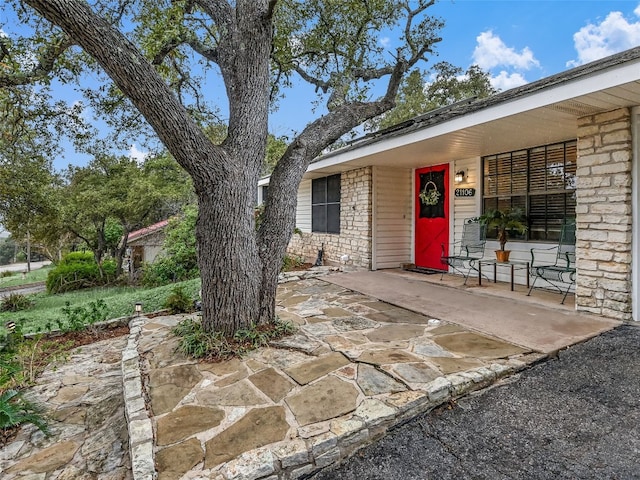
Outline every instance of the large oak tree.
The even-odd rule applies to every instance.
[[[203,322],[206,329],[230,333],[253,322],[266,322],[274,319],[276,286],[281,260],[294,229],[297,188],[310,162],[331,144],[356,127],[392,108],[404,74],[431,53],[443,23],[425,12],[436,0],[149,0],[87,3],[81,0],[26,0],[22,1],[63,31],[50,31],[59,40],[42,49],[42,65],[70,44],[76,44],[95,60],[144,117],[173,156],[192,177],[199,202],[197,237],[203,296]],[[260,228],[255,233],[253,212],[256,186],[265,156],[270,105],[287,92],[286,88],[302,80],[313,85],[325,107],[320,116],[302,128],[281,157],[271,175],[268,201]],[[220,145],[214,144],[200,128],[198,117],[181,102],[196,95],[200,84],[188,62],[195,57],[206,68],[214,65],[221,78],[228,103],[228,135]],[[47,68],[33,69],[13,79],[36,78]],[[129,39],[121,32],[133,22],[141,22]],[[9,81],[0,74],[0,87]],[[392,38],[388,49],[386,37]]]

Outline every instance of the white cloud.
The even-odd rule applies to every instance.
[[[519,51],[506,45],[499,36],[488,30],[479,34],[476,38],[477,44],[473,53],[473,62],[482,69],[489,72],[491,85],[498,90],[507,90],[528,83],[522,72],[535,67],[539,68],[540,64],[530,49],[526,47]]]
[[[619,52],[640,45],[640,20],[634,22],[626,19],[620,11],[612,11],[601,23],[589,23],[573,35],[574,45],[578,55],[578,59],[567,62],[567,66],[578,66]],[[633,12],[636,17],[640,18],[640,3]]]
[[[129,157],[135,160],[138,164],[142,163],[149,154],[149,152],[146,152],[139,150],[135,144],[132,144],[129,151]]]
[[[385,48],[386,48],[389,46],[391,39],[387,36],[383,37],[382,36],[379,40],[380,45]]]
[[[524,78],[522,74],[518,73],[509,73],[503,70],[496,76],[491,76],[490,81],[491,85],[499,91],[506,90],[520,86],[529,82]]]
[[[533,67],[540,67],[539,61],[534,56],[532,51],[527,46],[518,52],[513,48],[506,45],[501,38],[489,30],[481,33],[476,39],[477,45],[473,53],[473,57],[474,63],[478,65],[484,70],[489,70],[495,67],[500,66],[509,67],[520,70],[527,70]]]

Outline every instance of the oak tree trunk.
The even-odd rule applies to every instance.
[[[201,1],[197,3],[215,23],[218,40],[210,59],[218,65],[225,84],[229,105],[228,137],[221,145],[213,145],[155,70],[133,44],[82,0],[23,0],[46,18],[61,27],[75,42],[98,62],[122,92],[131,100],[178,162],[193,178],[199,204],[196,232],[203,298],[203,323],[207,331],[215,330],[230,334],[253,323],[272,321],[274,317],[277,280],[285,250],[295,227],[296,192],[310,161],[336,140],[364,121],[382,113],[393,107],[400,80],[410,64],[401,61],[392,69],[383,69],[391,78],[384,98],[374,102],[336,104],[329,113],[308,125],[289,147],[271,176],[269,195],[260,232],[255,232],[253,211],[256,188],[266,150],[270,80],[269,64],[272,45],[274,0]]]

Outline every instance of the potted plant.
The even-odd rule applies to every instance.
[[[508,239],[508,232],[515,230],[522,234],[527,230],[526,218],[522,209],[516,208],[507,210],[493,209],[486,210],[484,214],[479,217],[480,222],[487,225],[487,229],[497,228],[497,238],[500,245],[500,250],[496,250],[496,257],[499,262],[509,262],[510,250],[504,250]]]

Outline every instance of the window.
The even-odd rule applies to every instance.
[[[312,231],[320,233],[340,233],[340,207],[341,185],[341,176],[339,174],[312,180]]]
[[[483,157],[483,210],[496,209],[521,208],[526,212],[529,229],[525,236],[518,238],[538,241],[558,241],[562,222],[567,218],[575,218],[575,205],[577,142],[574,140],[560,143]]]

